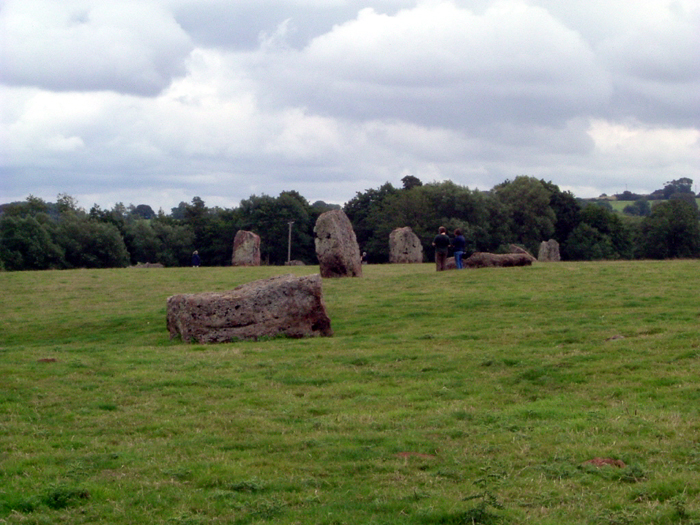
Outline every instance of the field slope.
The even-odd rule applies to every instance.
[[[336,336],[302,340],[282,339],[206,346],[170,341],[165,326],[165,298],[176,293],[226,290],[245,282],[282,273],[309,274],[318,267],[135,269],[0,273],[0,523],[337,524],[700,524],[700,311],[697,261],[540,264],[531,267],[435,272],[432,264],[367,266],[364,278],[324,280],[324,293]]]

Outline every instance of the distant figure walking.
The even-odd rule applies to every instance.
[[[463,269],[462,259],[466,246],[466,240],[462,233],[460,229],[455,229],[454,232],[455,237],[452,241],[452,244],[454,252],[455,263],[457,269]]]
[[[438,235],[433,240],[432,244],[435,248],[435,253],[436,271],[444,271],[446,268],[446,262],[450,245],[450,239],[446,232],[446,227],[440,226]]]
[[[199,267],[201,262],[200,257],[198,253],[199,252],[195,250],[192,255],[192,267]]]

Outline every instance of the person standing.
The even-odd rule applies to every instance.
[[[448,250],[450,245],[450,239],[446,232],[446,227],[440,226],[438,235],[434,239],[432,244],[435,248],[435,253],[436,271],[444,271],[446,268],[446,262],[448,254]]]
[[[456,268],[459,269],[463,269],[462,259],[466,246],[466,240],[462,233],[460,229],[455,229],[454,232],[455,237],[452,242],[454,253]]]
[[[198,253],[198,251],[194,251],[192,255],[192,266],[195,267],[199,267],[201,262],[200,257]]]

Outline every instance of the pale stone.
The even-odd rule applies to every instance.
[[[319,262],[321,276],[325,278],[334,277],[362,277],[361,257],[359,248],[351,222],[342,210],[331,210],[320,215],[316,222],[314,229],[316,252]]]
[[[538,261],[543,262],[558,262],[561,260],[559,247],[559,243],[555,239],[551,239],[548,241],[542,241],[540,245],[538,256]]]
[[[420,240],[410,227],[398,228],[392,231],[389,238],[389,259],[390,263],[395,263],[399,264],[408,263],[423,263],[423,249]]]
[[[239,230],[236,234],[234,240],[232,262],[232,266],[260,266],[260,237],[256,234],[252,232],[243,230]]]
[[[295,338],[332,335],[331,322],[326,311],[322,290],[322,279],[318,274],[309,276],[297,277],[290,274],[252,282],[237,287],[231,291],[175,295],[167,299],[167,325],[171,338],[180,335],[185,342],[217,343],[282,335]]]

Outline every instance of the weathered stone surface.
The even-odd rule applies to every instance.
[[[325,278],[338,277],[362,277],[361,256],[355,233],[349,220],[343,210],[331,210],[320,215],[314,228],[316,254],[319,261],[321,276]]]
[[[548,241],[542,241],[540,245],[538,256],[538,261],[543,262],[557,262],[561,260],[559,247],[559,243],[555,239],[551,239]]]
[[[532,259],[525,254],[496,254],[484,252],[476,252],[462,262],[465,268],[503,267],[522,266],[528,266],[532,264]]]
[[[260,237],[256,234],[252,232],[243,230],[239,230],[236,234],[234,240],[232,262],[232,266],[260,266]]]
[[[331,322],[326,311],[322,291],[322,280],[319,275],[303,276],[284,275],[248,283],[226,292],[175,295],[167,299],[167,327],[171,337],[181,336],[185,342],[216,343],[238,340],[255,340],[261,337],[283,335],[294,338],[332,335]]]
[[[523,248],[514,244],[510,244],[509,247],[511,253],[522,254],[524,254],[528,256],[532,261],[533,262],[537,261],[537,258],[536,258],[526,250]]]
[[[390,263],[402,264],[409,263],[423,263],[423,249],[420,240],[410,227],[396,228],[390,233],[389,240],[389,259]]]

